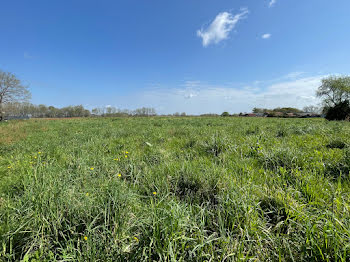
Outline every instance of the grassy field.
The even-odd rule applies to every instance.
[[[350,159],[350,122],[328,122],[322,119],[207,118],[156,118],[111,118],[11,121],[0,125],[0,260],[7,261],[21,260],[30,261],[350,261],[350,192],[349,181]]]

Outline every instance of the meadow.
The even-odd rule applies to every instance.
[[[323,119],[300,119],[209,117],[163,117],[129,118],[35,119],[0,123],[0,261],[254,261],[350,261],[350,203],[349,199],[350,141],[350,122],[329,122]]]

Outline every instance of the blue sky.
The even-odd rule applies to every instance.
[[[263,107],[292,106],[301,108],[306,105],[319,103],[314,95],[321,78],[330,74],[348,74],[350,66],[350,32],[350,0],[208,0],[137,0],[110,1],[70,0],[35,0],[31,1],[5,0],[1,4],[0,29],[0,69],[14,73],[30,86],[33,103],[60,106],[81,104],[89,108],[111,105],[121,108],[154,107],[158,113],[184,112],[195,114],[227,111],[234,113],[250,111],[254,106]]]

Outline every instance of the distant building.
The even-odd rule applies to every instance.
[[[254,117],[258,116],[254,113],[249,113],[247,114],[246,115],[246,116],[250,117]]]
[[[322,117],[322,115],[314,113],[298,113],[298,115],[297,113],[298,117],[303,118],[309,118]]]

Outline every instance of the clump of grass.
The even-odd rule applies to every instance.
[[[259,126],[249,126],[246,130],[246,132],[245,130],[246,135],[254,135],[259,133],[260,131],[260,130]]]
[[[289,133],[288,129],[284,127],[280,127],[277,131],[276,136],[280,138],[286,137]]]
[[[225,136],[222,136],[217,133],[215,133],[210,139],[202,143],[202,147],[203,149],[206,153],[215,157],[218,157],[222,152],[226,151],[229,147],[229,143]]]
[[[286,222],[288,217],[287,214],[286,210],[283,204],[275,199],[276,198],[272,198],[264,197],[259,203],[259,205],[263,213],[263,217],[264,217],[268,225],[271,226],[274,231],[278,230],[279,232],[286,233],[287,231],[287,227]]]
[[[336,180],[340,178],[343,179],[348,179],[350,175],[350,149],[345,149],[340,159],[335,159],[335,161],[329,160],[325,163],[326,167],[325,171],[327,176],[328,176],[334,180]]]
[[[338,149],[343,149],[347,146],[346,143],[339,139],[333,139],[335,140],[331,140],[326,146],[328,148],[333,149],[337,148]]]
[[[289,170],[297,168],[301,168],[300,153],[291,148],[287,148],[283,147],[284,148],[278,148],[273,151],[265,151],[261,154],[259,154],[259,159],[262,164],[267,168],[273,170],[279,170],[280,167],[284,168],[288,170]]]
[[[174,192],[176,196],[183,200],[191,202],[196,202],[202,204],[207,203],[211,205],[218,205],[218,200],[219,188],[217,180],[212,178],[205,180],[201,177],[197,175],[191,174],[182,174],[175,183],[175,187]]]
[[[194,148],[197,142],[196,139],[191,138],[186,142],[185,147],[186,148]]]

